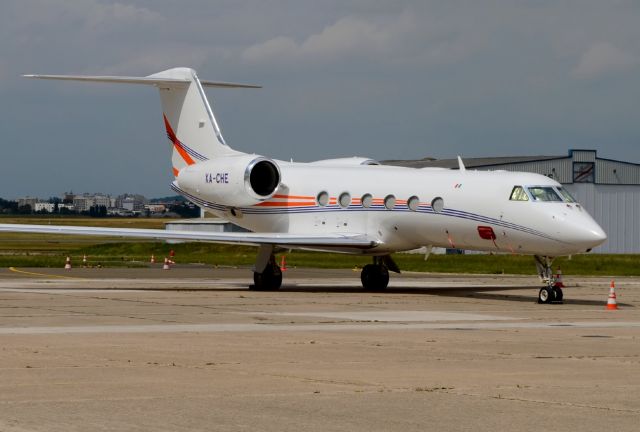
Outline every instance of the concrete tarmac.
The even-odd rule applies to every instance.
[[[640,420],[640,278],[616,278],[619,311],[605,311],[610,278],[578,278],[565,275],[565,304],[537,305],[539,283],[535,277],[408,274],[394,275],[386,292],[363,292],[357,271],[288,269],[280,292],[248,291],[251,274],[249,269],[215,269],[204,267],[125,269],[0,269],[0,431],[85,431],[89,430],[164,431],[321,431],[528,430],[636,431]]]

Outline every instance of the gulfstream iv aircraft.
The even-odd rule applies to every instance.
[[[546,302],[562,299],[562,290],[554,285],[551,264],[554,257],[586,252],[606,241],[606,233],[558,182],[541,175],[517,172],[487,172],[466,170],[460,158],[458,170],[382,166],[369,158],[344,158],[305,163],[287,162],[234,150],[225,142],[203,87],[257,87],[248,85],[199,80],[193,69],[175,68],[144,77],[27,75],[31,78],[152,85],[160,91],[166,135],[172,147],[172,189],[203,209],[252,231],[248,233],[216,233],[135,229],[2,224],[0,231],[98,235],[257,245],[259,249],[254,270],[254,289],[278,289],[282,281],[282,274],[273,254],[279,249],[304,249],[372,256],[372,263],[362,268],[361,279],[365,289],[385,289],[389,280],[389,271],[400,272],[390,253],[423,247],[442,247],[536,256],[539,274],[548,282],[539,292],[539,301]]]

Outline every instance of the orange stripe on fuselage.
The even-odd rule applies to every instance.
[[[179,173],[179,170],[174,167],[172,168],[173,170],[174,177],[177,177]]]
[[[315,203],[303,202],[290,201],[286,202],[277,202],[270,201],[266,202],[263,202],[256,205],[256,206],[267,207],[292,207],[296,206],[311,207],[315,207]]]
[[[311,196],[307,196],[289,195],[285,195],[277,194],[273,196],[273,198],[286,199],[294,199],[311,200],[315,200],[315,197]]]

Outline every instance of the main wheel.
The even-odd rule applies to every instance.
[[[555,298],[555,294],[552,288],[548,287],[542,287],[539,292],[538,303],[551,303]]]
[[[561,302],[563,299],[563,290],[559,287],[554,287],[553,290],[555,295],[554,296],[554,301]]]
[[[382,290],[386,288],[388,284],[389,280],[389,276],[388,269],[384,266],[380,265],[368,264],[363,267],[361,274],[361,280],[363,287],[367,290]]]
[[[282,273],[280,268],[276,265],[269,264],[262,273],[254,272],[254,285],[253,289],[258,290],[276,290],[280,288],[282,283]]]

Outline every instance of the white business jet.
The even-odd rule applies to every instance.
[[[536,256],[539,275],[547,281],[539,293],[539,302],[562,300],[562,289],[555,286],[551,265],[554,257],[587,252],[607,240],[604,231],[558,182],[538,174],[499,171],[489,172],[466,170],[460,157],[458,170],[382,166],[372,159],[358,157],[323,160],[309,163],[288,162],[236,151],[227,145],[202,87],[249,88],[258,86],[199,80],[193,69],[175,68],[144,77],[34,75],[29,78],[151,85],[159,89],[167,136],[173,148],[172,169],[174,177],[171,188],[203,209],[252,231],[248,233],[222,233],[41,225],[0,224],[0,231],[97,235],[255,245],[259,247],[254,271],[254,289],[279,289],[283,276],[273,254],[280,249],[304,249],[372,256],[372,263],[362,268],[361,279],[364,289],[381,290],[388,286],[389,271],[400,272],[390,253],[424,247],[442,247]]]

